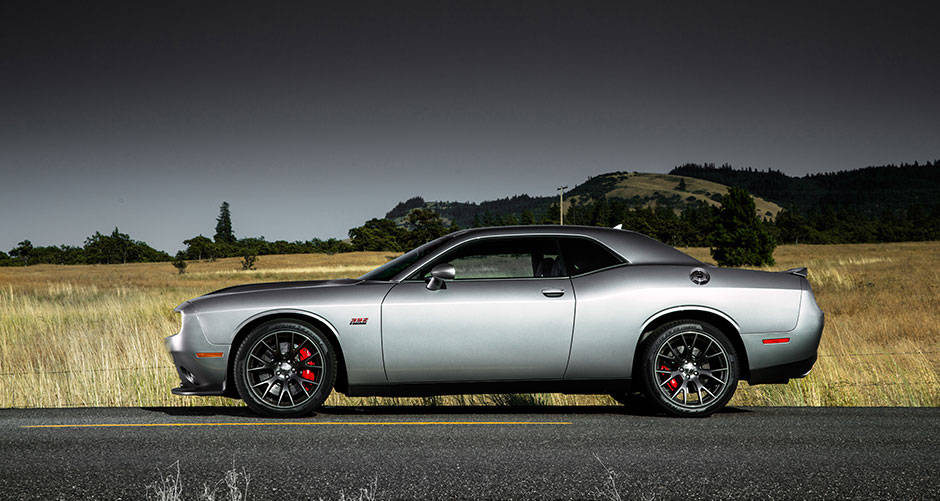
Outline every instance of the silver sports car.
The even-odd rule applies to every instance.
[[[182,382],[174,394],[240,396],[254,412],[276,416],[307,415],[323,403],[333,389],[352,396],[538,392],[607,393],[622,401],[639,391],[667,413],[679,416],[705,416],[721,408],[732,396],[740,379],[753,383],[783,383],[807,375],[815,361],[825,317],[817,305],[804,268],[770,272],[713,267],[641,234],[617,229],[571,226],[525,226],[471,229],[451,233],[415,249],[356,279],[251,284],[225,288],[185,302],[175,309],[182,315],[180,332],[165,339]]]

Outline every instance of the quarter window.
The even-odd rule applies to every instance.
[[[595,241],[585,238],[577,238],[563,237],[559,239],[563,255],[570,275],[578,275],[624,263],[622,259],[615,255],[605,247]]]

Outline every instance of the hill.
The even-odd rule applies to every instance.
[[[572,206],[585,206],[603,198],[608,200],[619,199],[632,208],[665,207],[678,211],[694,206],[717,205],[721,195],[727,193],[728,186],[715,182],[686,176],[630,172],[613,172],[592,177],[565,193],[565,205],[566,211]],[[453,222],[462,227],[470,227],[477,223],[490,224],[494,221],[504,221],[509,217],[521,222],[526,211],[538,220],[546,216],[552,217],[557,209],[557,196],[531,196],[523,194],[495,200],[479,202],[426,201],[421,197],[414,197],[397,205],[384,216],[403,225],[407,215],[412,209],[421,208],[433,210],[449,222]],[[781,210],[781,206],[760,198],[754,198],[759,214],[772,219]]]
[[[886,213],[905,211],[917,205],[925,209],[936,208],[940,203],[940,160],[934,162],[894,165],[876,166],[853,170],[814,174],[798,177],[789,176],[779,171],[734,168],[728,165],[716,167],[712,164],[687,164],[674,168],[669,174],[690,177],[743,188],[755,195],[801,213],[828,209],[855,213],[868,218],[879,217]]]

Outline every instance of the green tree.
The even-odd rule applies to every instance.
[[[89,264],[111,264],[133,262],[145,262],[170,261],[171,257],[166,252],[155,250],[144,242],[132,240],[129,235],[121,233],[116,227],[111,235],[105,235],[98,232],[86,239],[83,249],[84,261]]]
[[[184,274],[187,267],[187,263],[185,260],[184,252],[180,251],[176,255],[175,259],[172,263],[175,268],[177,269],[179,274]]]
[[[406,247],[413,248],[419,246],[427,242],[449,233],[449,229],[439,215],[434,211],[427,209],[414,209],[409,212],[407,220],[412,229],[408,235]]]
[[[609,222],[611,214],[610,208],[606,197],[601,197],[598,201],[594,203],[594,210],[592,215],[591,224],[595,226],[601,226],[605,227],[610,226]],[[576,224],[573,220],[571,224]]]
[[[34,254],[34,248],[30,240],[25,240],[18,243],[16,247],[9,252],[10,256],[20,261],[24,265],[30,265],[30,260]]]
[[[216,231],[214,237],[215,243],[222,243],[231,244],[236,242],[236,239],[233,230],[229,203],[224,200],[220,207],[220,212],[217,218]]]
[[[542,224],[559,224],[559,215],[560,215],[558,202],[554,202],[543,215],[540,222]],[[567,211],[566,214],[567,217]]]
[[[254,270],[254,267],[257,260],[257,256],[252,249],[245,249],[242,259],[241,264],[243,271]]]
[[[535,224],[535,218],[532,211],[526,208],[521,215],[520,224],[525,225],[531,225]]]
[[[361,226],[352,229],[348,232],[353,250],[358,251],[402,251],[407,244],[407,230],[396,225],[393,220],[373,218]]]
[[[717,215],[715,231],[712,238],[713,246],[710,253],[720,266],[737,266],[748,265],[761,266],[774,264],[773,252],[776,244],[772,235],[757,215],[754,200],[747,191],[733,186],[723,198]]]
[[[187,247],[185,252],[186,258],[193,260],[214,259],[217,255],[217,251],[216,246],[212,240],[200,234],[198,236],[182,241]]]
[[[112,233],[108,238],[110,242],[110,246],[114,255],[115,262],[127,263],[130,255],[132,261],[137,261],[135,253],[134,244],[130,238],[129,234],[120,233],[118,228],[116,226]]]

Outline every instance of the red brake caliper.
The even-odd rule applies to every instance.
[[[312,354],[306,347],[299,349],[300,361],[303,362],[310,358]],[[314,381],[315,377],[314,373],[308,369],[304,369],[301,373],[301,377],[310,381]]]
[[[675,390],[678,386],[678,383],[675,378],[671,378],[666,384],[671,390]],[[660,370],[669,371],[670,371],[669,367],[663,364],[662,366],[661,364]]]

